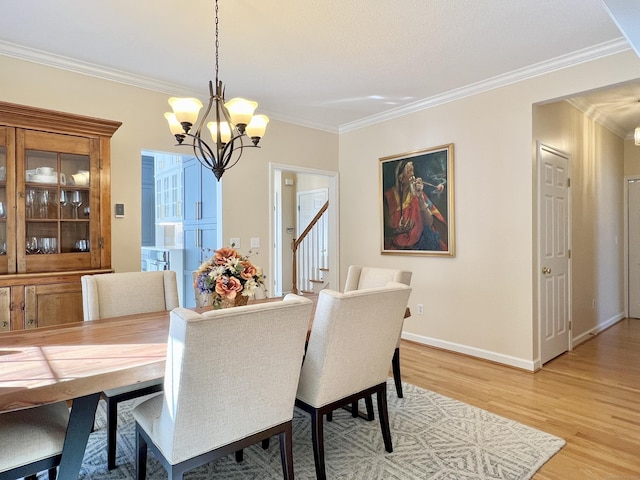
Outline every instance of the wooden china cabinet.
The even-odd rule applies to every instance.
[[[45,326],[82,320],[81,275],[111,272],[110,153],[110,139],[122,123],[7,103],[0,101],[0,332]]]

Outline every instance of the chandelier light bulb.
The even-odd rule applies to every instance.
[[[258,106],[257,102],[251,101],[241,98],[234,98],[225,103],[225,106],[231,118],[231,122],[237,127],[240,133],[244,133],[245,126],[250,123],[255,110]]]
[[[261,138],[264,136],[269,119],[266,115],[254,115],[246,128],[246,133],[252,140],[255,146],[257,145]]]
[[[220,132],[221,140],[222,144],[226,144],[230,141],[231,137],[231,128],[227,122],[220,122]],[[217,143],[217,123],[212,121],[207,123],[207,127],[210,131],[214,143]]]
[[[181,123],[185,130],[188,131],[191,126],[196,123],[199,112],[203,105],[197,98],[182,98],[172,97],[167,101],[172,108],[178,122]]]
[[[640,126],[635,128],[634,137],[634,142],[636,146],[640,146]]]

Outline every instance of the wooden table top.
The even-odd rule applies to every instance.
[[[0,337],[0,412],[23,408],[63,400],[71,400],[78,397],[112,388],[162,377],[164,372],[169,321],[169,312],[163,311],[128,316],[3,333]]]

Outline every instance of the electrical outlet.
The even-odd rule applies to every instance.
[[[417,312],[420,316],[421,315],[424,313],[423,307],[423,304],[417,304]]]

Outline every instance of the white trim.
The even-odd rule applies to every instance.
[[[352,122],[339,126],[339,133],[341,134],[404,116],[413,113],[498,88],[569,67],[578,64],[619,53],[631,49],[628,43],[622,36],[618,39],[602,43],[598,45],[529,66],[456,89],[415,102]]]
[[[533,372],[535,367],[534,362],[524,359],[464,345],[456,343],[445,341],[439,339],[403,332],[402,335],[403,339],[415,342],[420,344],[434,347],[459,353],[518,368]]]
[[[603,331],[609,328],[625,318],[626,318],[625,312],[621,312],[610,318],[604,322],[597,325],[591,329],[578,336],[573,338],[573,343],[574,347],[584,342],[597,335]]]
[[[352,122],[341,125],[338,128],[288,116],[271,111],[267,113],[274,119],[332,133],[345,133],[417,112],[466,97],[484,92],[575,65],[622,52],[632,48],[624,37],[619,38],[584,49],[456,89]],[[196,91],[184,86],[122,71],[39,50],[0,40],[0,54],[11,57],[77,73],[163,93],[168,95],[201,97],[208,98],[209,93],[204,89]]]

